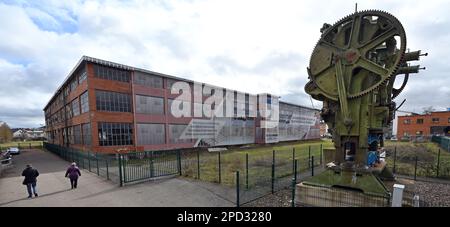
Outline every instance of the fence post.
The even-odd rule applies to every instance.
[[[248,189],[248,180],[249,176],[248,178],[249,173],[248,175],[249,170],[248,161],[248,153],[246,153],[246,189]]]
[[[293,168],[293,172],[295,172],[295,167],[294,169],[295,163],[295,147],[293,147],[292,154]]]
[[[119,165],[119,177],[120,187],[124,186],[123,185],[123,179],[122,175],[123,177],[122,168],[122,156],[123,155],[119,154],[118,165],[119,163],[118,167]],[[89,167],[90,169],[90,164]]]
[[[311,159],[311,176],[314,176],[314,156],[312,156]]]
[[[182,175],[181,162],[181,152],[179,149],[177,152],[177,155],[178,169],[180,177]]]
[[[219,150],[218,155],[218,171],[219,183],[221,183],[221,153]]]
[[[240,190],[239,185],[240,187],[239,178],[239,171],[236,171],[236,206],[239,207],[240,203]]]
[[[415,162],[414,177],[415,182],[416,180],[417,174],[417,170],[418,156],[416,156],[415,158]]]
[[[88,152],[88,170],[91,171],[90,157],[90,153],[88,149],[87,154]]]
[[[293,180],[291,182],[292,190],[292,194],[291,207],[295,207],[295,189],[296,181],[295,177],[291,179]]]
[[[396,152],[397,154],[396,150],[397,150],[395,145],[394,150],[394,157],[393,172],[395,175],[396,171],[396,155],[397,157]]]
[[[311,145],[309,145],[308,152],[308,168],[310,168],[310,166],[311,162],[310,164],[311,158]]]
[[[154,171],[154,164],[153,155],[153,151],[151,151],[150,154],[150,174],[152,178],[155,176]]]
[[[274,190],[275,176],[275,164],[272,164],[271,179],[271,190],[272,194],[274,194]]]
[[[109,180],[109,169],[108,162],[108,158],[105,158],[106,168],[107,180]]]
[[[298,160],[296,159],[294,163],[294,177],[296,183],[297,181],[297,174],[298,164]]]
[[[29,149],[31,149],[31,143],[29,143]]]
[[[197,152],[197,179],[200,179],[200,154],[198,149]]]
[[[272,155],[272,164],[275,164],[275,150],[273,150]]]
[[[436,177],[439,177],[440,161],[440,151],[441,151],[439,148],[438,153],[437,166]]]
[[[99,165],[98,158],[98,154],[96,153],[95,155],[96,159],[97,173],[98,176],[99,174]]]

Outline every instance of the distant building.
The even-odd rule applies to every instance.
[[[37,129],[21,129],[13,130],[13,139],[16,140],[41,140],[46,138],[45,130],[44,132],[41,127]]]
[[[397,137],[400,139],[409,139],[419,137],[428,137],[434,135],[450,135],[450,111],[439,111],[437,112],[432,112],[425,114],[414,115],[398,116],[397,127]]]

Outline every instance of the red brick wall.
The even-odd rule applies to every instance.
[[[430,128],[433,126],[446,126],[450,125],[449,121],[450,115],[450,110],[445,112],[433,112],[430,114],[426,115],[398,116],[397,129],[397,137],[399,138],[403,137],[405,132],[409,133],[409,136],[416,136],[418,131],[422,131],[424,136],[430,136]],[[439,118],[439,123],[433,123],[432,120],[434,118]],[[417,124],[417,119],[423,119],[423,124]],[[410,124],[405,124],[405,120],[410,119]]]

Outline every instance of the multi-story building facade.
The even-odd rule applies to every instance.
[[[428,137],[434,135],[450,135],[450,111],[440,111],[438,112],[430,112],[429,114],[398,116],[397,127],[397,137],[400,138],[406,138],[404,139],[419,137]]]
[[[283,141],[320,138],[319,110],[278,101],[278,97],[266,94],[255,95],[244,93],[150,71],[89,57],[83,56],[44,108],[48,142],[77,149],[108,153],[134,151],[219,146],[259,143],[272,143]],[[209,102],[211,97],[223,97],[230,102],[232,107],[216,102],[211,104],[211,109],[215,114],[219,110],[227,114],[205,115],[203,105]],[[280,113],[270,117],[260,114],[259,109],[273,110],[276,106]],[[275,126],[267,127],[267,121],[276,122]],[[177,82],[185,90],[174,89]],[[176,112],[180,106],[183,111],[183,116]]]

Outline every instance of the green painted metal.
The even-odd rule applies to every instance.
[[[240,188],[239,175],[239,171],[236,171],[236,206],[239,207],[240,205]]]

